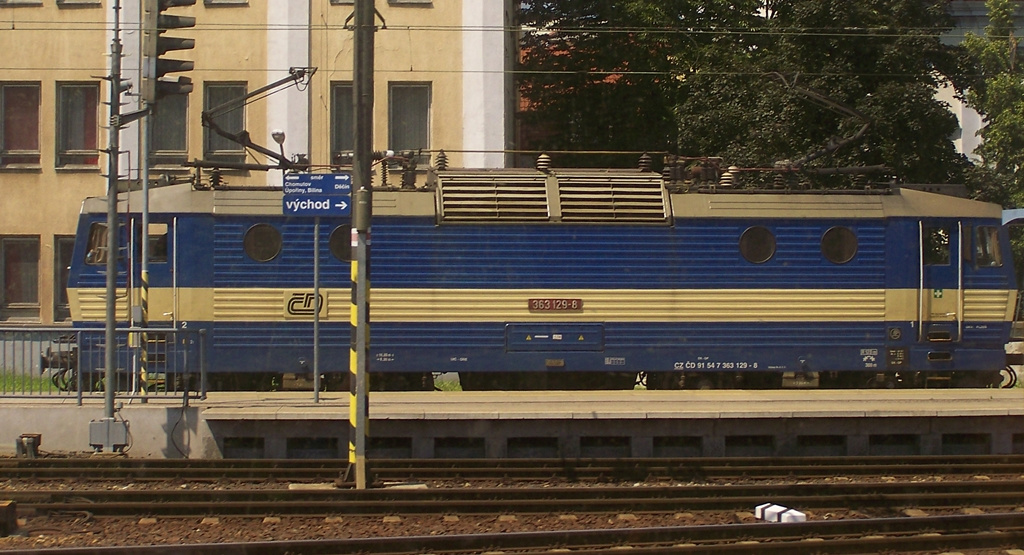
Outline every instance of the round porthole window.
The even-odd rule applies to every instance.
[[[739,245],[742,256],[749,262],[757,264],[763,263],[771,259],[776,250],[776,241],[774,236],[770,230],[761,226],[755,226],[747,229],[741,236]]]
[[[340,261],[351,261],[351,226],[347,225],[343,225],[335,228],[332,232],[329,239],[329,246],[331,254]]]
[[[282,247],[282,237],[280,232],[270,224],[260,223],[252,226],[246,231],[243,242],[244,252],[252,259],[259,262],[267,262],[274,259],[280,254]]]
[[[848,228],[839,226],[828,229],[822,237],[821,246],[822,253],[826,259],[836,264],[843,264],[849,262],[856,254],[858,246],[858,241],[856,236],[853,231]]]

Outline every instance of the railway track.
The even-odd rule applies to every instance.
[[[164,489],[135,491],[115,490],[78,490],[72,491],[26,490],[4,492],[3,497],[17,502],[20,512],[34,514],[86,513],[93,516],[232,516],[281,515],[315,517],[338,515],[372,516],[426,514],[528,514],[717,511],[749,511],[765,501],[805,510],[855,510],[874,515],[890,514],[909,507],[949,511],[962,507],[1009,510],[1024,506],[1024,480],[999,481],[888,483],[836,483],[646,487],[446,488],[353,490],[345,489],[311,490],[268,489],[248,490],[200,490]]]
[[[1024,456],[953,457],[761,459],[613,460],[377,460],[370,465],[378,487],[357,491],[341,479],[346,465],[336,460],[249,460],[185,461],[110,459],[0,459],[0,499],[13,500],[28,529],[63,530],[94,527],[116,537],[146,517],[168,543],[189,533],[187,546],[109,547],[80,553],[214,553],[219,555],[294,553],[461,553],[505,550],[528,554],[562,547],[577,553],[602,553],[628,545],[634,553],[889,553],[995,549],[1024,544]],[[202,544],[205,519],[218,520],[231,530],[259,530],[266,519],[287,519],[289,528],[327,529],[320,538],[249,542]],[[752,508],[768,501],[807,512],[809,523],[753,524]],[[430,537],[415,534],[422,522],[439,526]],[[521,524],[496,532],[504,518]],[[389,529],[388,518],[408,524]],[[457,533],[446,522],[461,519]],[[555,524],[547,527],[529,528],[532,522]],[[58,551],[64,555],[78,553],[74,548]],[[573,516],[567,525],[560,517]]]
[[[556,548],[578,554],[592,554],[628,551],[645,555],[667,553],[763,554],[782,553],[796,555],[826,553],[923,553],[952,550],[1004,549],[1024,542],[1024,519],[1017,513],[999,514],[827,521],[786,524],[755,524],[563,531],[553,532],[503,533],[277,541],[230,543],[66,549],[58,551],[63,555],[118,555],[127,554],[160,555],[187,553],[198,555],[283,555],[291,553],[361,553],[375,555],[425,553],[447,554],[510,551],[517,553],[547,553]],[[11,555],[44,553],[37,550],[10,550]]]
[[[697,481],[786,478],[792,480],[841,476],[894,476],[963,475],[1024,476],[1024,455],[996,455],[992,456],[954,456],[763,458],[613,459],[394,459],[369,461],[368,470],[378,484],[402,480],[525,481],[559,479],[571,481],[656,481],[660,480]],[[239,459],[203,460],[181,459],[136,459],[100,457],[93,458],[0,459],[0,473],[10,479],[52,480],[57,479],[90,480],[175,480],[298,481],[343,479],[348,463],[337,459],[298,460],[292,459]]]

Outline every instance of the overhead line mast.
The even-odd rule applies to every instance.
[[[372,177],[371,168],[373,160],[372,145],[373,112],[375,7],[373,0],[355,0],[354,71],[354,99],[353,206],[352,246],[355,250],[351,273],[354,297],[351,319],[352,329],[352,352],[350,358],[350,431],[349,454],[350,471],[354,469],[356,489],[365,489],[367,484],[366,469],[366,423],[368,416],[368,388],[367,355],[369,347],[369,288],[370,225],[372,214]]]

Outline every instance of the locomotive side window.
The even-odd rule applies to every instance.
[[[331,254],[337,259],[344,262],[351,260],[351,226],[347,225],[343,225],[335,228],[332,232],[329,239],[329,246]]]
[[[107,224],[98,222],[91,224],[89,231],[85,259],[86,264],[93,265],[98,265],[105,264],[107,259]]]
[[[282,245],[282,237],[280,232],[270,224],[261,223],[254,225],[247,230],[244,237],[243,244],[244,250],[247,256],[256,261],[261,262],[267,262],[276,258],[281,251]]]
[[[149,239],[149,258],[150,262],[159,263],[166,263],[168,260],[168,223],[150,223],[148,235]]]
[[[925,265],[946,265],[950,264],[950,239],[951,235],[948,227],[923,226],[922,235],[923,260]]]
[[[741,236],[739,245],[741,254],[747,261],[757,264],[763,263],[771,259],[775,252],[776,248],[776,241],[774,236],[771,231],[764,227],[760,226],[755,226],[747,229]]]
[[[972,226],[968,224],[962,227],[962,238],[963,236],[961,258],[964,263],[974,262],[974,252],[972,249],[970,238],[973,237]]]
[[[821,250],[826,259],[836,264],[843,264],[848,262],[853,259],[857,251],[858,245],[858,241],[856,236],[853,231],[846,227],[837,226],[826,231],[821,240]]]
[[[990,226],[980,226],[976,229],[975,248],[975,259],[977,267],[998,267],[1002,266],[1002,262],[998,232],[998,228]]]

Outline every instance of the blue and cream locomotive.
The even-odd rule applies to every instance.
[[[370,350],[367,357],[372,385],[389,388],[430,388],[432,374],[457,371],[464,389],[632,388],[639,378],[649,388],[780,387],[992,386],[1000,382],[1017,294],[1007,232],[996,205],[904,188],[819,192],[683,186],[646,170],[434,170],[426,187],[375,189],[370,254]],[[318,306],[321,372],[347,377],[351,334],[350,223],[345,217],[320,218],[319,301],[313,298],[313,219],[283,215],[281,188],[226,187],[198,188],[185,184],[152,189],[150,202],[149,325],[206,330],[202,356],[213,377],[304,372],[313,358],[313,315]],[[84,202],[70,275],[69,298],[76,327],[102,327],[105,301],[106,200],[95,197]],[[137,297],[135,248],[121,262],[119,319],[126,320]],[[139,192],[119,198],[124,245],[140,232]]]

